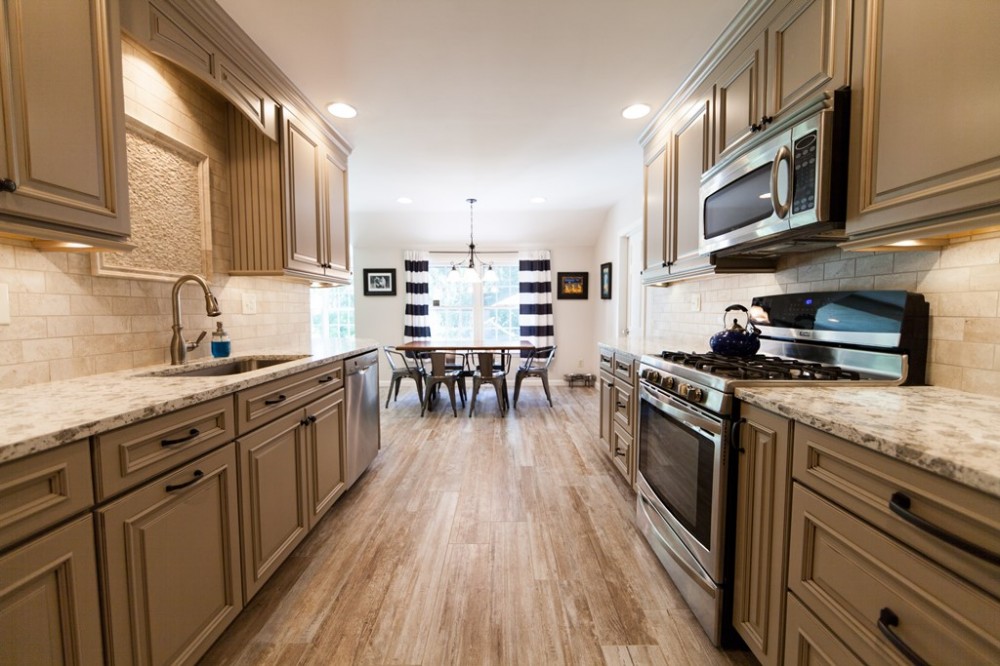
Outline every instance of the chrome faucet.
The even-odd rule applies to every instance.
[[[186,360],[187,352],[196,349],[207,333],[203,330],[195,342],[186,342],[183,337],[180,319],[180,311],[179,294],[181,286],[188,281],[193,281],[200,285],[205,295],[206,311],[207,315],[211,317],[219,316],[221,312],[217,301],[204,278],[193,274],[182,275],[175,283],[172,292],[172,308],[173,322],[172,329],[173,333],[170,348],[172,365],[182,365]]]

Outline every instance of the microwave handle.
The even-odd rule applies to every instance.
[[[773,208],[778,218],[783,219],[787,217],[790,207],[792,195],[792,186],[793,182],[791,170],[791,153],[787,145],[782,145],[778,150],[776,155],[772,164],[770,193]],[[788,167],[787,192],[783,202],[779,201],[778,184],[778,178],[781,161],[787,162]]]

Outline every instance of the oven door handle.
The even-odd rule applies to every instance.
[[[649,518],[645,517],[645,527],[655,532],[660,543],[673,559],[687,574],[693,580],[711,594],[716,594],[716,584],[701,567],[698,562],[678,540],[668,538],[658,530]],[[637,495],[640,501],[640,505],[645,512],[657,510],[640,491]]]
[[[642,385],[640,397],[647,400],[655,408],[669,415],[685,425],[703,431],[709,438],[718,438],[722,436],[722,425],[720,421],[713,421],[685,407],[674,406],[674,398],[668,395],[656,393],[646,385]]]

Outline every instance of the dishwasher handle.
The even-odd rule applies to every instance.
[[[345,375],[348,376],[365,372],[369,368],[378,364],[378,355],[377,351],[372,351],[363,354],[345,359]]]

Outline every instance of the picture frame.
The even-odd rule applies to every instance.
[[[602,263],[600,270],[600,289],[601,299],[607,300],[612,298],[611,292],[612,286],[612,262]]]
[[[557,298],[562,299],[585,300],[588,298],[588,272],[557,272]]]
[[[373,269],[363,269],[363,283],[365,296],[396,296],[396,268],[373,268]]]

